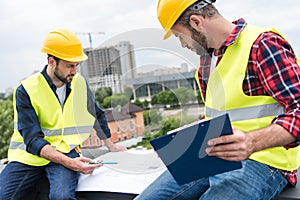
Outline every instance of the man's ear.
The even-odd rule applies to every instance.
[[[190,21],[189,23],[191,27],[198,31],[198,32],[202,29],[203,25],[204,18],[202,16],[198,15],[191,15],[190,17]]]
[[[54,58],[50,56],[48,58],[48,65],[55,66],[56,64],[56,62]]]

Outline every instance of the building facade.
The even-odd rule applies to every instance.
[[[190,72],[177,73],[171,74],[167,74],[159,76],[146,76],[133,79],[129,80],[126,81],[126,85],[127,85],[132,88],[134,101],[138,99],[142,101],[144,100],[151,101],[152,96],[159,93],[159,92],[166,91],[182,87],[190,88],[190,89],[194,90],[195,94],[197,94],[197,90],[198,90],[196,81],[195,80],[195,70]]]
[[[134,50],[134,46],[128,41],[122,41],[115,45],[115,48],[119,50],[120,54],[120,58],[122,73],[122,79],[126,80],[127,79],[131,79],[136,77],[136,66]]]
[[[80,73],[85,77],[93,91],[97,90],[99,88],[107,87],[111,87],[113,93],[119,93],[123,92],[122,82],[121,76],[122,74],[120,57],[119,50],[113,47],[106,47],[102,48],[98,48],[94,49],[88,48],[83,51],[88,55],[89,59],[81,63],[79,70]]]
[[[129,103],[128,104],[118,109],[110,109],[105,111],[108,123],[111,133],[111,139],[113,143],[117,142],[145,135],[144,134],[144,128],[143,109],[139,107]],[[93,129],[91,136],[83,143],[83,148],[95,148],[103,146],[104,142],[99,139]]]

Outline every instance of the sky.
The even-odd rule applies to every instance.
[[[189,67],[193,68],[197,67],[198,57],[191,52],[180,47],[179,41],[174,37],[165,41],[162,40],[163,32],[157,19],[156,10],[157,0],[60,0],[28,0],[24,1],[20,0],[0,0],[0,42],[1,46],[0,61],[0,92],[5,92],[6,88],[14,87],[24,78],[32,74],[34,71],[42,69],[46,63],[46,55],[40,52],[43,41],[48,32],[56,28],[66,28],[76,33],[79,38],[82,42],[84,47],[89,47],[90,45],[87,33],[92,33],[92,46],[95,47],[115,45],[122,40],[130,41],[134,45],[136,54],[136,66],[141,71],[149,69],[149,66],[154,64],[164,67],[174,66],[179,67],[182,62],[188,63]],[[262,0],[258,1],[250,0],[244,0],[240,1],[232,0],[217,0],[216,6],[221,14],[231,22],[242,17],[249,23],[267,27],[273,27],[280,31],[288,40],[292,45],[297,53],[300,54],[300,21],[297,13],[300,9],[300,4],[294,0],[272,0]]]

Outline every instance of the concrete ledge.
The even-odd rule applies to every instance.
[[[300,183],[298,183],[296,187],[293,187],[289,186],[286,188],[284,190],[279,196],[279,197],[276,198],[276,200],[299,200],[300,198]]]
[[[134,194],[117,193],[107,192],[76,192],[76,199],[79,200],[94,200],[98,199],[105,200],[132,200],[138,195]]]
[[[288,187],[284,189],[284,191],[279,195],[280,196],[275,199],[277,200],[299,200],[300,198],[300,182],[297,182],[299,183],[295,186],[297,187],[287,186]],[[297,174],[298,180],[300,176],[300,169],[299,167]]]
[[[131,194],[107,192],[98,192],[91,191],[87,192],[76,192],[76,196],[77,200],[92,200],[96,199],[107,200],[130,200],[134,199],[137,195],[135,194]],[[299,200],[300,198],[300,185],[299,183],[297,187],[288,187],[284,190],[280,196],[275,199],[276,200]]]

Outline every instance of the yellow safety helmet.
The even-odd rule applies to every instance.
[[[69,30],[63,29],[59,28],[61,29],[56,29],[50,32],[49,32],[44,41],[41,51],[61,59],[64,60],[71,62],[80,62],[85,60],[88,58],[83,52],[81,43],[77,36]]]
[[[165,39],[169,38],[172,34],[171,29],[177,20],[184,11],[192,5],[198,1],[199,1],[200,5],[202,3],[199,8],[199,9],[203,7],[216,1],[217,0],[201,0],[203,1],[195,0],[159,0],[157,7],[157,12],[158,18],[163,28],[165,29],[166,33],[164,37],[164,39]]]

